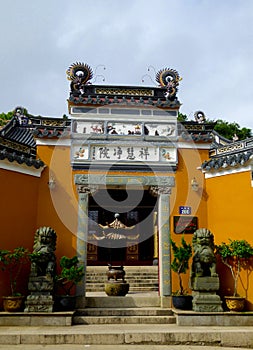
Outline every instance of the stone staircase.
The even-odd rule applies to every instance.
[[[73,325],[104,325],[143,324],[176,324],[176,318],[170,308],[164,308],[160,307],[160,298],[156,292],[147,293],[131,294],[124,297],[115,296],[117,297],[99,296],[86,296],[86,304],[85,308],[76,310],[73,319]]]
[[[176,324],[176,319],[171,310],[169,310],[158,308],[145,308],[141,309],[135,308],[119,308],[115,309],[99,308],[94,309],[92,308],[85,308],[87,309],[77,311],[73,319],[73,323],[76,325],[84,324],[88,325],[95,324],[135,324]]]
[[[126,273],[125,279],[130,285],[129,292],[143,292],[158,291],[158,266],[125,266],[124,269]],[[104,291],[104,284],[107,280],[106,271],[108,270],[107,266],[88,266],[86,270],[86,292],[100,292]]]
[[[161,299],[156,291],[150,290],[144,291],[140,288],[148,288],[142,285],[143,281],[147,278],[151,285],[157,282],[157,267],[126,267],[126,280],[136,288],[123,297],[119,296],[107,296],[103,290],[106,279],[106,267],[88,268],[89,280],[86,287],[90,289],[85,298],[80,298],[78,307],[75,312],[57,313],[20,313],[16,314],[6,313],[0,313],[0,349],[5,349],[9,345],[16,345],[21,349],[36,349],[37,344],[42,348],[49,346],[55,349],[61,347],[73,348],[79,344],[82,348],[89,347],[93,349],[98,345],[105,349],[107,345],[112,349],[137,349],[145,345],[145,349],[166,348],[177,346],[188,349],[193,346],[222,347],[253,348],[253,313],[198,313],[191,311],[172,310],[169,306],[171,302],[161,304]]]
[[[0,349],[7,350],[12,345],[20,349],[58,349],[61,345],[61,349],[87,348],[95,349],[98,344],[102,349],[106,349],[106,345],[112,349],[138,349],[145,345],[145,349],[169,349],[176,345],[183,349],[189,349],[195,346],[205,347],[214,349],[224,347],[249,348],[253,349],[253,323],[252,314],[238,313],[195,313],[191,311],[182,312],[181,316],[177,311],[166,307],[161,307],[161,301],[157,292],[139,293],[133,293],[123,297],[106,296],[101,293],[87,293],[84,308],[79,308],[74,312],[64,313],[22,313],[16,314],[8,313],[0,314],[3,318],[0,329]],[[179,316],[187,320],[188,326],[180,326],[178,320]],[[72,321],[63,323],[61,319],[71,317]],[[209,324],[203,327],[203,323]]]

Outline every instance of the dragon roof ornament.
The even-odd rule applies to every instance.
[[[70,86],[72,92],[75,93],[75,92],[79,94],[83,90],[83,86],[87,84],[93,77],[93,72],[90,66],[87,64],[79,62],[76,62],[71,65],[66,72],[67,76],[67,79],[71,81]]]
[[[166,87],[167,89],[166,94],[165,92],[165,97],[171,100],[173,100],[175,97],[178,90],[179,81],[183,79],[179,76],[179,74],[176,70],[169,68],[165,68],[160,70],[156,73],[156,81],[160,86],[161,87]]]

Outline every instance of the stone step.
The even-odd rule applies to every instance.
[[[150,270],[152,271],[149,271],[133,270],[129,271],[125,270],[125,274],[128,276],[129,275],[156,275],[158,274],[158,270],[156,271]],[[100,270],[96,270],[97,269],[93,270],[86,270],[86,275],[97,275],[106,276],[107,269]]]
[[[150,265],[146,265],[148,266],[124,266],[124,270],[128,273],[133,271],[136,272],[157,272],[158,270],[158,266]],[[95,271],[100,272],[104,272],[108,270],[108,266],[106,265],[102,266],[87,266],[86,269],[87,272],[93,272]]]
[[[128,294],[125,296],[107,296],[104,292],[99,296],[92,296],[86,295],[85,301],[85,308],[104,308],[108,309],[109,308],[115,309],[130,308],[146,308],[153,307],[159,308],[161,303],[160,298],[156,292],[150,292],[130,295],[132,294]],[[77,304],[79,310],[84,308],[84,307]]]
[[[130,289],[141,287],[154,288],[158,288],[158,283],[148,283],[144,282],[136,283],[125,281],[130,284]],[[87,287],[91,288],[94,287],[98,287],[103,289],[105,285],[105,281],[104,283],[97,282],[99,283],[90,283],[87,285],[86,283],[86,289]]]
[[[158,291],[158,288],[154,286],[155,287],[143,287],[137,286],[139,287],[131,287],[129,288],[129,292],[147,292]],[[94,286],[90,288],[88,286],[86,289],[87,292],[103,292],[104,290],[104,286],[103,286],[99,288],[96,286]]]
[[[142,316],[139,315],[135,316],[101,316],[97,317],[89,316],[74,316],[73,320],[73,324],[77,325],[78,324],[92,325],[107,324],[118,324],[116,325],[125,324],[175,324],[176,320],[175,316]]]
[[[129,283],[147,283],[151,284],[154,283],[158,283],[158,278],[125,278],[124,280],[128,282]],[[104,283],[108,281],[108,279],[104,278],[96,278],[88,279],[87,277],[86,282],[87,283]],[[111,281],[115,280],[111,278],[110,281]],[[122,279],[118,279],[119,281]]]
[[[99,308],[88,308],[88,307],[84,309],[80,309],[76,310],[75,315],[78,316],[133,316],[173,316],[174,314],[171,308],[152,307],[134,308],[105,308],[107,307]]]
[[[81,310],[82,309],[77,310],[73,319],[73,324],[98,324],[96,325],[103,324],[172,324],[176,323],[176,318],[173,314],[172,310],[168,308],[156,308],[119,308],[115,309],[111,308],[88,308]]]
[[[141,275],[137,275],[129,276],[130,275],[125,276],[125,279],[130,280],[157,280],[158,278],[158,276],[154,275],[155,276],[148,275],[144,275],[146,276],[139,274]],[[100,280],[102,281],[107,280],[107,277],[103,275],[86,275],[86,280]]]
[[[124,267],[126,274],[125,279],[130,285],[130,291],[136,292],[137,291],[141,292],[152,291],[158,291],[158,266],[126,266]],[[108,270],[106,266],[88,266],[86,270],[86,288],[87,292],[104,291],[104,284],[107,280],[106,271]]]
[[[78,325],[67,327],[54,327],[50,326],[34,327],[1,327],[0,332],[0,343],[8,348],[8,344],[20,344],[24,350],[30,345],[40,344],[43,349],[47,344],[52,346],[62,344],[64,349],[65,344],[72,345],[82,344],[83,348],[98,344],[101,345],[120,345],[124,344],[127,349],[131,348],[136,349],[142,344],[155,346],[168,345],[187,345],[188,349],[192,346],[201,345],[202,347],[209,346],[249,348],[253,349],[253,327],[180,327],[175,324],[122,324],[118,325],[112,324],[106,324],[104,325]]]
[[[158,291],[158,288],[154,287],[155,288],[142,287],[144,288],[139,287],[137,288],[130,288],[129,292],[153,292]],[[89,292],[104,292],[104,288],[99,288],[101,289],[94,287],[92,288],[86,288],[86,291]]]
[[[156,279],[158,278],[157,274],[128,274],[124,276],[126,277],[124,278],[129,279]],[[86,277],[88,279],[100,279],[104,280],[108,278],[107,277],[105,274],[87,274]]]

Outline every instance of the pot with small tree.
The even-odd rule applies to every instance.
[[[0,262],[2,270],[8,272],[9,286],[10,296],[3,296],[3,306],[5,311],[13,312],[20,311],[22,307],[23,303],[24,297],[18,290],[19,279],[20,279],[23,266],[29,262],[29,250],[23,247],[17,247],[12,250],[0,250]]]
[[[65,256],[61,256],[60,263],[61,270],[59,274],[55,277],[56,288],[62,293],[59,295],[55,295],[55,300],[54,307],[55,311],[63,311],[63,310],[67,311],[74,310],[76,302],[76,296],[72,293],[74,292],[74,288],[77,284],[81,282],[84,275],[84,266],[80,264],[78,256],[74,256],[71,258]]]
[[[238,293],[238,282],[242,269],[248,269],[253,262],[253,248],[250,243],[245,240],[235,240],[229,239],[229,242],[227,243],[222,242],[220,245],[216,246],[216,252],[220,257],[223,264],[229,268],[231,276],[233,280],[233,291],[232,295],[228,296],[224,296],[225,301],[227,306],[229,310],[234,311],[242,311],[245,306],[245,297],[240,296]]]
[[[178,277],[179,289],[177,292],[172,292],[172,301],[175,308],[181,309],[188,310],[192,308],[192,295],[189,295],[186,290],[183,286],[182,274],[186,274],[186,273],[189,268],[189,261],[192,255],[192,248],[191,244],[186,242],[183,235],[181,239],[181,244],[179,245],[171,239],[170,241],[173,254],[173,259],[171,263],[171,269],[176,273]]]

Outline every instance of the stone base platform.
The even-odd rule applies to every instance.
[[[28,326],[72,326],[73,314],[75,313],[72,311],[70,312],[51,312],[47,313],[43,312],[28,312],[30,313],[22,312],[13,313],[5,312],[0,312],[0,326],[21,326],[19,327]]]
[[[203,312],[187,311],[175,309],[171,309],[176,317],[176,324],[179,326],[189,326],[193,327],[200,326],[228,326],[234,327],[253,326],[253,311],[249,312]]]

